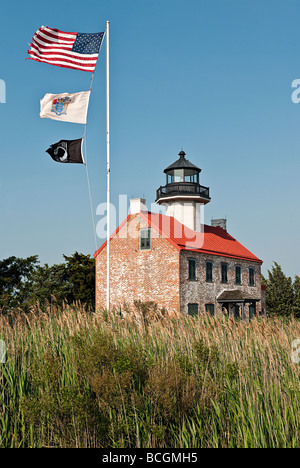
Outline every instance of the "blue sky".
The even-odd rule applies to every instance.
[[[154,202],[156,189],[166,181],[162,170],[177,159],[178,152],[183,148],[191,162],[202,168],[201,184],[210,187],[212,201],[205,209],[205,220],[208,225],[212,217],[228,217],[228,231],[262,260],[264,274],[276,260],[288,275],[300,274],[299,259],[299,205],[300,105],[291,101],[292,80],[300,78],[300,0],[184,0],[141,0],[61,1],[53,0],[50,7],[40,1],[18,2],[16,16],[16,4],[10,1],[1,6],[1,45],[0,78],[6,82],[6,104],[0,104],[1,163],[0,178],[0,257],[39,255],[41,263],[62,262],[62,254],[71,254],[76,251],[92,254],[95,249],[85,169],[82,165],[63,165],[54,162],[45,152],[49,145],[63,139],[81,138],[83,126],[39,118],[39,102],[45,93],[76,92],[89,89],[90,74],[26,60],[28,45],[35,31],[43,24],[66,31],[99,32],[105,29],[106,20],[110,20],[111,176],[112,201],[117,205],[119,194],[127,194],[128,198],[144,196],[149,204]],[[89,109],[87,135],[88,164],[94,209],[106,200],[105,43],[96,68]]]

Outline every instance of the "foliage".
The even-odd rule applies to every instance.
[[[300,336],[300,322],[295,319],[253,319],[250,323],[237,322],[230,318],[201,315],[197,318],[165,315],[163,319],[143,320],[143,311],[126,316],[121,313],[111,313],[105,317],[101,312],[91,313],[82,308],[65,306],[60,310],[52,307],[50,315],[39,309],[28,314],[10,314],[0,317],[0,336],[7,344],[7,363],[1,365],[0,384],[0,422],[1,426],[0,447],[79,447],[122,448],[275,447],[300,447],[300,413],[299,369],[291,360],[291,342]]]
[[[277,263],[275,261],[270,272],[268,269],[268,278],[264,280],[266,287],[267,314],[272,315],[289,316],[293,314],[299,306],[299,279],[296,278],[294,284],[291,278],[286,276],[282,270],[281,266]],[[298,306],[295,304],[298,299]]]
[[[91,307],[94,307],[95,299],[95,260],[89,256],[76,252],[71,256],[63,255],[66,262],[67,281],[69,285],[70,289],[69,295],[67,297],[68,302],[71,303],[75,301],[78,301]]]
[[[20,306],[24,305],[27,299],[27,288],[38,261],[38,256],[32,256],[25,259],[13,257],[2,260],[0,260],[0,308],[6,308]]]
[[[38,302],[42,304],[45,302],[52,303],[52,301],[60,303],[70,294],[70,286],[68,282],[68,278],[65,264],[54,264],[52,267],[46,264],[43,266],[38,266],[33,273],[31,277],[31,282],[28,291],[28,295],[30,298],[30,304],[34,304]]]
[[[294,284],[294,316],[300,318],[300,277],[296,275],[295,277]]]
[[[0,261],[0,307],[2,311],[6,311],[13,307],[21,307],[26,311],[38,301],[41,305],[57,303],[61,305],[65,300],[70,304],[77,301],[81,302],[89,307],[94,308],[95,298],[95,264],[94,259],[89,256],[76,252],[71,256],[64,256],[65,262],[60,264],[55,264],[50,267],[47,263],[43,266],[38,265],[38,257],[34,256],[24,259],[13,257]]]

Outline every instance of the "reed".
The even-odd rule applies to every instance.
[[[213,318],[204,314],[196,318],[162,315],[157,310],[151,315],[137,309],[135,314],[118,311],[108,314],[104,311],[90,312],[79,304],[43,311],[36,307],[26,314],[19,310],[6,315],[0,315],[0,337],[7,345],[7,362],[0,365],[0,447],[96,447],[115,448],[126,447],[162,448],[235,447],[300,447],[299,419],[300,411],[299,364],[292,363],[292,341],[300,337],[300,321],[295,319],[255,319],[250,322],[238,322],[226,317]]]

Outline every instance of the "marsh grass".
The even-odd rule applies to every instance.
[[[0,317],[0,338],[5,341],[7,348],[7,362],[0,365],[0,447],[94,447],[117,448],[126,447],[165,448],[232,447],[300,447],[299,422],[300,411],[299,364],[293,364],[291,358],[291,343],[300,336],[300,322],[295,320],[255,319],[248,323],[235,321],[225,317],[217,318],[202,315],[196,318],[169,317],[164,310],[163,316],[156,310],[152,317],[139,307],[134,315],[119,311],[109,314],[103,312],[91,313],[78,305],[44,312],[37,308],[27,315],[20,311]]]

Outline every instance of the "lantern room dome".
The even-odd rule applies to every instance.
[[[179,159],[169,166],[164,170],[164,173],[166,173],[172,170],[177,169],[191,169],[198,173],[202,172],[201,171],[201,169],[197,167],[188,160],[185,158],[186,154],[184,151],[181,151],[178,155],[180,156]]]

